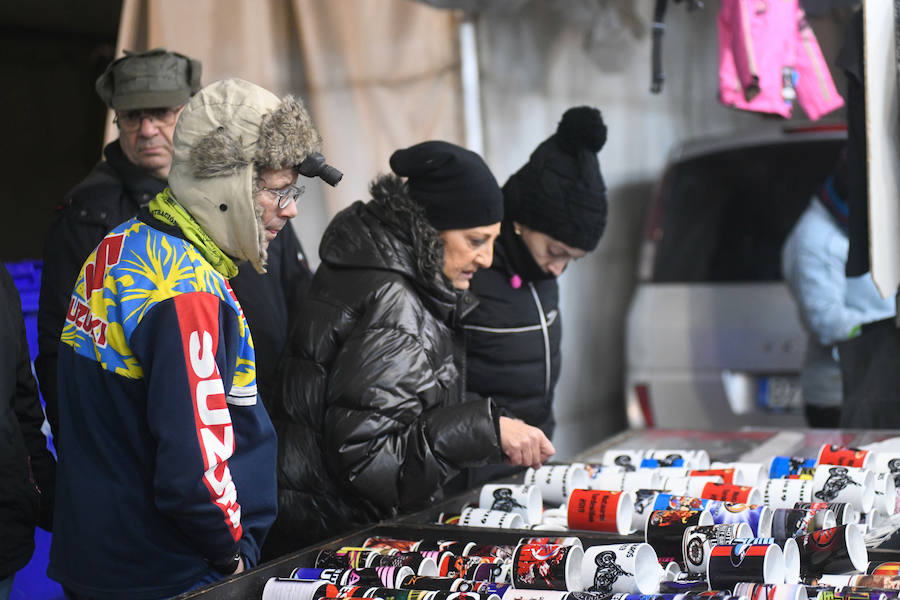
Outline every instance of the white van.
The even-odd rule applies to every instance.
[[[748,426],[804,427],[798,381],[807,339],[795,305],[780,273],[780,251],[784,240],[811,197],[830,172],[847,135],[842,124],[757,131],[685,142],[672,152],[649,209],[646,233],[640,257],[639,280],[628,314],[626,333],[626,407],[630,427],[725,429]]]

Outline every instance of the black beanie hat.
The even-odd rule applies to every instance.
[[[565,112],[555,133],[537,147],[526,164],[507,181],[503,188],[506,218],[541,232],[569,246],[591,252],[597,245],[606,225],[607,209],[606,189],[600,170],[597,154],[605,143],[607,131],[599,109],[583,106],[569,109]]]
[[[406,177],[411,198],[424,207],[426,216],[430,224],[439,230],[462,229],[490,225],[501,221],[503,217],[503,195],[496,180],[486,164],[478,154],[444,141],[427,141],[393,153],[389,161],[392,170],[399,176]]]

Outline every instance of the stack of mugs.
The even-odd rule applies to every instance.
[[[477,502],[460,508],[460,514],[440,520],[462,526],[494,529],[603,532],[620,543],[584,547],[579,537],[523,538],[515,545],[480,546],[474,542],[440,541],[369,540],[360,548],[347,548],[322,554],[315,567],[324,571],[297,570],[294,581],[272,579],[271,589],[297,590],[297,596],[264,596],[270,598],[376,597],[386,600],[498,600],[583,600],[590,598],[620,600],[689,600],[693,598],[764,597],[782,600],[822,600],[851,592],[860,599],[886,600],[897,595],[877,590],[900,587],[896,565],[869,565],[865,536],[875,527],[892,524],[897,502],[896,477],[900,478],[900,457],[878,455],[862,450],[825,445],[814,457],[772,457],[766,464],[712,462],[704,450],[610,450],[599,464],[578,463],[550,465],[526,471],[522,484],[498,483],[482,486]]]
[[[653,548],[647,543],[625,543],[584,547],[578,537],[561,538],[521,538],[515,546],[479,546],[473,542],[443,540],[434,542],[372,538],[365,541],[363,547],[320,551],[314,567],[297,567],[290,578],[272,578],[266,583],[263,600],[320,600],[343,598],[378,598],[386,600],[561,600],[568,597],[601,600],[613,594],[658,594],[663,571]],[[421,573],[421,565],[428,563],[427,575]],[[420,566],[420,573],[416,573],[412,565]]]

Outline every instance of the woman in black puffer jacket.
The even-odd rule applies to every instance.
[[[478,297],[479,305],[465,320],[469,389],[480,394],[493,397],[503,415],[519,418],[552,436],[555,425],[553,410],[553,391],[559,376],[562,327],[558,305],[559,291],[557,280],[570,261],[583,257],[596,247],[605,227],[607,210],[606,191],[596,155],[605,143],[606,129],[599,111],[588,106],[566,110],[555,133],[539,145],[522,168],[511,176],[503,188],[505,215],[491,268],[478,273],[473,280],[471,290]],[[488,467],[469,470],[459,485],[467,487],[513,473],[511,468]]]
[[[372,201],[355,203],[337,215],[324,234],[320,248],[321,262],[302,308],[301,321],[291,335],[282,364],[284,382],[282,397],[266,400],[279,440],[279,514],[263,551],[270,558],[398,513],[422,508],[440,498],[444,483],[463,468],[507,459],[514,464],[535,465],[552,455],[552,446],[539,430],[514,420],[499,417],[490,399],[466,395],[460,319],[477,304],[466,290],[475,270],[489,266],[502,215],[502,195],[492,175],[478,155],[446,142],[427,142],[394,153],[390,164],[397,174],[409,177],[407,184],[392,175],[377,178],[371,187]]]

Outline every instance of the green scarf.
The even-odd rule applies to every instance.
[[[194,219],[176,200],[172,195],[170,189],[166,188],[163,192],[159,193],[149,204],[149,212],[158,220],[179,228],[185,237],[216,270],[229,279],[237,275],[238,269],[233,260],[224,253]]]

